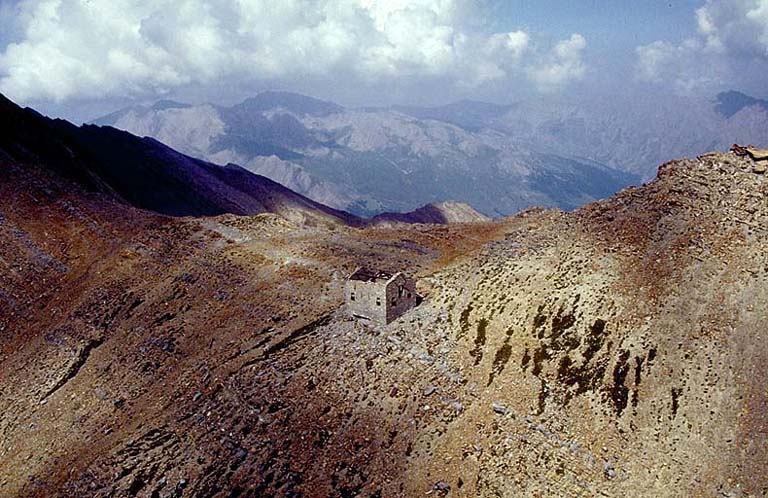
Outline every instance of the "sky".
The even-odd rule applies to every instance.
[[[226,0],[0,0],[0,92],[18,103],[79,122],[134,103],[150,103],[160,99],[230,104],[267,89],[295,91],[353,106],[402,104],[437,105],[463,98],[505,103],[527,98],[578,99],[614,95],[670,94],[711,96],[721,90],[736,89],[760,98],[768,97],[768,0],[644,0]]]

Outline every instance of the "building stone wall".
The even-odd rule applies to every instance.
[[[346,302],[349,313],[354,316],[366,318],[381,323],[387,323],[386,298],[386,282],[367,282],[351,280],[346,283]]]
[[[409,310],[416,306],[416,297],[415,280],[407,278],[402,274],[398,274],[395,278],[390,281],[386,287],[386,296],[387,300],[386,315],[386,324],[397,318]]]
[[[345,297],[347,310],[352,316],[366,318],[379,323],[385,324],[389,323],[417,305],[417,297],[414,280],[399,273],[388,279],[360,280],[351,277],[345,284]]]

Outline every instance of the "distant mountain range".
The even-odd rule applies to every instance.
[[[114,128],[89,125],[77,127],[65,121],[49,119],[30,109],[23,109],[0,95],[0,162],[35,166],[47,173],[53,173],[74,182],[80,187],[135,207],[173,216],[199,216],[229,213],[243,215],[271,212],[295,221],[322,221],[347,224],[358,224],[363,221],[345,212],[329,208],[298,194],[265,177],[253,174],[233,164],[220,166],[186,156],[151,138],[140,138]]]
[[[231,163],[218,165],[184,155],[152,138],[140,138],[118,129],[93,125],[76,126],[64,120],[50,119],[31,109],[23,109],[0,94],[0,168],[14,168],[19,174],[45,177],[49,175],[75,184],[75,188],[98,194],[103,199],[170,216],[206,216],[224,214],[249,215],[263,213],[272,213],[299,224],[324,224],[358,226],[400,223],[426,223],[441,224],[484,221],[488,219],[465,204],[450,202],[426,205],[410,213],[385,213],[374,219],[365,219],[340,210],[331,208],[297,193],[272,180]],[[164,100],[153,106],[155,110],[181,109],[185,107]]]
[[[719,93],[714,99],[655,95],[650,95],[645,98],[612,97],[576,104],[567,104],[547,102],[526,102],[512,107],[500,117],[488,117],[488,126],[520,141],[534,144],[539,148],[560,154],[585,157],[620,170],[640,175],[644,180],[653,179],[658,166],[673,157],[691,156],[707,151],[726,150],[734,143],[768,143],[768,103],[734,91]]]
[[[570,209],[592,200],[606,196],[639,179],[635,174],[618,171],[591,160],[534,149],[503,131],[481,125],[504,114],[508,109],[488,104],[465,102],[437,109],[403,108],[381,109],[346,109],[336,104],[286,92],[265,92],[232,107],[208,105],[192,106],[164,101],[151,107],[131,107],[97,120],[94,124],[114,126],[141,136],[153,137],[187,154],[220,164],[238,163],[253,172],[264,175],[319,202],[363,216],[378,214],[385,211],[410,211],[424,204],[452,200],[468,203],[486,215],[497,216],[511,214],[532,205],[556,206]]]
[[[499,105],[467,100],[439,107],[396,106],[389,108],[347,109],[337,104],[286,92],[264,92],[235,106],[195,105],[161,101],[150,107],[133,106],[93,121],[157,139],[186,154],[219,164],[236,163],[253,172],[264,175],[316,201],[366,217],[386,211],[410,211],[424,204],[452,200],[468,203],[489,216],[507,215],[534,205],[573,208],[654,176],[656,166],[669,158],[696,154],[702,151],[724,149],[734,142],[768,143],[768,104],[737,92],[720,93],[714,100],[673,97],[655,97],[653,102],[615,98],[571,104],[536,101]]]

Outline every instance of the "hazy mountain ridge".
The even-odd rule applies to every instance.
[[[327,223],[360,226],[370,223],[380,224],[382,220],[366,220],[309,199],[270,179],[231,163],[220,166],[186,156],[151,138],[140,138],[115,128],[92,125],[77,127],[63,120],[51,120],[30,109],[22,109],[0,95],[0,117],[4,118],[0,130],[0,161],[5,168],[30,168],[44,174],[61,175],[64,179],[72,180],[81,188],[134,207],[172,216],[207,216],[223,214],[250,215],[261,213],[273,213],[293,222],[305,224]],[[398,220],[403,223],[458,223],[488,220],[468,206],[447,202],[436,205],[425,206],[415,213],[404,213]],[[261,161],[259,168],[277,173],[278,179],[322,196],[324,186],[315,184],[297,165],[294,169],[284,167],[285,162],[272,156],[255,158],[251,164]],[[174,103],[163,102],[159,107],[165,110],[197,110]]]
[[[530,144],[554,154],[584,158],[650,179],[655,175],[656,166],[671,157],[681,157],[693,155],[703,150],[726,150],[734,143],[768,143],[768,102],[752,98],[737,91],[721,92],[713,99],[656,95],[629,100],[625,97],[606,96],[598,100],[586,100],[577,104],[546,101],[525,101],[509,106],[479,106],[473,103],[458,104],[436,108],[443,119],[471,129],[476,128],[478,120],[484,122],[484,127],[496,130],[506,135],[515,143]],[[435,110],[428,108],[418,108],[411,111],[416,117]]]
[[[49,119],[29,109],[22,109],[0,95],[0,115],[3,119],[0,128],[0,150],[8,162],[36,167],[74,181],[87,190],[94,191],[136,207],[174,216],[199,216],[229,213],[243,215],[269,212],[281,215],[294,221],[306,221],[360,224],[361,220],[345,212],[332,209],[302,196],[268,178],[251,173],[233,164],[219,166],[186,156],[151,138],[140,138],[114,128],[89,125],[77,127],[65,121]]]
[[[768,112],[768,100],[757,99],[736,91],[728,91],[718,94],[715,110],[726,118],[729,118],[740,112],[743,108],[756,107]]]
[[[502,105],[469,100],[464,100],[458,102],[435,107],[401,106],[391,106],[394,110],[422,119],[429,119],[451,123],[471,131],[477,131],[489,127],[493,119],[500,118],[516,106],[515,104]]]
[[[467,203],[488,215],[505,215],[533,205],[557,206],[569,210],[587,201],[603,197],[636,180],[635,176],[618,172],[592,161],[563,157],[555,152],[542,153],[500,131],[476,126],[471,130],[452,123],[448,116],[457,109],[451,106],[420,118],[395,109],[345,109],[334,104],[283,92],[268,92],[233,107],[201,106],[147,112],[146,108],[130,109],[95,122],[112,125],[139,135],[152,136],[181,151],[221,164],[233,162],[285,183],[288,187],[328,205],[366,215],[389,211],[408,211],[429,202],[451,199]],[[476,111],[470,114],[475,122],[487,113],[496,116],[509,108],[479,103],[469,103]],[[567,182],[578,176],[588,189],[577,188],[575,194]],[[265,163],[263,157],[275,156],[281,160]],[[548,177],[545,189],[537,176]]]
[[[535,101],[504,105],[467,101],[431,108],[410,106],[346,109],[336,104],[285,92],[266,92],[233,107],[172,105],[169,109],[153,110],[143,107],[123,111],[97,121],[143,135],[152,136],[188,154],[222,164],[234,162],[273,179],[324,204],[366,215],[387,211],[407,211],[428,202],[456,199],[493,216],[509,214],[533,205],[556,206],[569,209],[611,194],[627,184],[654,177],[656,165],[671,157],[680,157],[706,150],[725,150],[733,143],[768,143],[768,113],[764,102],[736,92],[722,92],[714,100],[680,97],[654,97],[658,102],[612,98],[575,104]]]

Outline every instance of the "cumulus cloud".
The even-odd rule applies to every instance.
[[[708,60],[707,54],[714,50],[719,53],[720,49],[696,39],[689,39],[678,45],[662,41],[658,41],[637,48],[636,76],[638,80],[656,83],[670,83],[677,94],[684,95],[690,95],[717,87],[727,80],[728,69],[721,59]]]
[[[705,5],[696,11],[698,32],[707,41],[705,46],[707,50],[760,57],[768,59],[768,0],[708,0]]]
[[[558,42],[554,47],[549,57],[537,65],[532,66],[529,71],[530,78],[543,90],[551,90],[556,89],[574,80],[582,79],[585,71],[582,55],[587,43],[582,35],[575,33],[568,39]]]
[[[479,4],[470,0],[49,0],[22,0],[18,21],[23,35],[0,55],[0,91],[20,100],[46,99],[60,101],[76,97],[94,98],[154,95],[187,85],[226,81],[275,81],[306,78],[339,77],[367,82],[401,78],[443,78],[458,86],[472,87],[526,72],[535,59],[527,31],[486,32],[470,21]],[[579,34],[557,44],[544,62],[530,72],[531,78],[543,86],[559,86],[583,74],[581,54],[586,42]]]
[[[768,0],[707,0],[705,4],[694,12],[697,34],[676,44],[665,41],[657,41],[637,48],[636,76],[637,80],[658,83],[671,83],[679,93],[693,93],[703,88],[716,87],[733,78],[732,59],[748,60],[761,65],[768,62]]]

